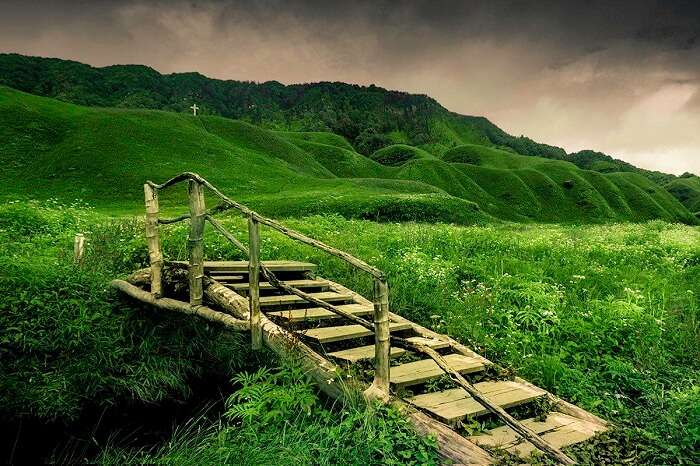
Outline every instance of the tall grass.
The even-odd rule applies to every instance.
[[[700,447],[700,229],[661,222],[591,226],[496,225],[477,227],[416,224],[378,224],[366,221],[348,221],[334,215],[285,220],[287,224],[368,261],[389,274],[392,310],[452,336],[523,377],[615,423],[617,428],[590,444],[572,448],[572,453],[587,463],[698,463]],[[3,223],[3,272],[0,281],[5,299],[0,305],[2,351],[12,358],[1,357],[3,409],[9,414],[28,411],[40,416],[69,417],[88,403],[115,403],[125,396],[154,402],[186,387],[187,375],[204,376],[215,365],[244,360],[248,346],[201,322],[132,307],[104,288],[106,280],[142,265],[145,259],[140,223],[130,218],[111,219],[83,210],[40,209],[29,207],[20,224]],[[339,462],[344,452],[359,448],[358,461],[395,461],[386,451],[406,442],[423,444],[396,423],[390,411],[369,414],[356,407],[329,408],[317,400],[302,406],[279,401],[284,391],[316,395],[298,376],[285,369],[237,380],[242,388],[271,390],[276,404],[260,412],[278,411],[280,416],[263,423],[240,417],[226,418],[195,435],[187,430],[159,449],[147,452],[108,451],[102,460],[197,462],[238,461],[238,450],[261,460],[282,459],[299,462]],[[320,264],[319,273],[369,295],[371,281],[337,260],[264,229],[262,257],[307,260]],[[69,251],[73,229],[88,230],[88,267],[76,271],[60,251]],[[185,226],[164,228],[164,249],[168,258],[185,258]],[[232,248],[210,231],[204,241],[207,258],[239,258]],[[223,219],[229,229],[245,241],[245,225],[242,219]],[[337,450],[323,440],[336,434],[343,449]],[[17,232],[24,227],[37,232],[20,240]],[[229,408],[246,405],[239,391]],[[241,366],[228,368],[233,377]]]

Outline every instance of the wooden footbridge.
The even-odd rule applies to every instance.
[[[150,182],[145,183],[146,232],[151,267],[135,272],[126,280],[113,280],[112,285],[131,296],[160,308],[192,314],[220,323],[236,331],[250,331],[253,350],[266,345],[279,354],[296,354],[322,391],[335,398],[346,396],[349,390],[362,389],[366,398],[394,404],[409,418],[419,432],[435,436],[441,454],[454,464],[489,464],[496,461],[492,451],[499,448],[524,458],[537,449],[564,464],[574,464],[559,448],[586,440],[607,427],[605,421],[517,377],[504,377],[495,364],[454,340],[390,312],[387,278],[381,271],[359,259],[271,220],[230,199],[201,177],[192,173],[184,173],[160,185]],[[374,281],[372,301],[342,285],[316,275],[316,264],[293,261],[260,261],[260,225],[265,225],[292,238],[336,256],[370,275]],[[188,262],[165,262],[161,251],[159,225],[190,220]],[[205,261],[203,255],[203,234],[206,221],[248,257],[249,261]],[[159,218],[158,192],[181,182],[188,182],[189,214],[171,219]],[[215,213],[235,209],[248,218],[248,246],[242,243],[212,217]],[[463,423],[477,418],[488,419],[490,428],[473,435],[464,434]],[[362,377],[347,378],[342,375],[355,368],[369,369],[372,374],[363,387]],[[219,204],[207,211],[204,198],[205,188],[218,199]],[[185,289],[190,301],[177,299]]]

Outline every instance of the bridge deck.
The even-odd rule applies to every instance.
[[[582,410],[560,400],[545,390],[520,380],[501,380],[494,378],[488,370],[491,362],[463,346],[456,347],[429,330],[392,313],[391,332],[410,339],[418,340],[439,351],[454,369],[471,378],[476,387],[492,401],[507,410],[518,407],[518,414],[524,424],[558,447],[562,447],[584,441],[606,428],[605,422]],[[346,320],[330,311],[315,306],[294,295],[286,294],[264,281],[260,287],[260,304],[265,315],[284,328],[295,333],[322,357],[348,366],[374,359],[373,332]],[[393,393],[406,403],[460,432],[459,421],[489,416],[490,412],[461,389],[440,381],[446,376],[433,360],[400,348],[391,348],[392,365],[390,369],[390,377]],[[284,282],[300,288],[355,315],[372,316],[373,304],[356,293],[335,282],[315,276],[316,264],[292,261],[266,261],[266,265],[274,272],[284,272]],[[501,448],[525,458],[535,448],[508,427],[503,425],[474,435],[462,435],[476,445],[489,448]],[[205,273],[242,296],[248,296],[248,263],[244,261],[215,261],[205,263]],[[553,409],[547,413],[540,412],[538,400],[554,400]]]

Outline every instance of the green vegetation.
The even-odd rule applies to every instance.
[[[368,87],[327,82],[286,86],[274,81],[259,83],[211,79],[196,73],[162,75],[149,67],[137,65],[118,65],[98,68],[72,61],[25,56],[14,54],[0,54],[0,83],[27,92],[87,106],[159,109],[187,113],[192,103],[200,104],[202,113],[243,120],[266,128],[288,131],[330,132],[343,136],[360,153],[367,155],[392,144],[407,144],[423,148],[439,156],[445,149],[464,144],[502,147],[523,155],[570,161],[580,168],[604,172],[634,172],[642,174],[657,183],[664,183],[676,178],[672,175],[640,169],[606,154],[588,150],[568,154],[561,148],[536,142],[524,136],[511,136],[483,117],[461,115],[450,112],[428,96],[386,90],[373,85]]]
[[[234,380],[241,387],[228,398],[224,419],[217,422],[200,420],[177,432],[169,442],[155,449],[137,451],[108,447],[96,461],[101,464],[143,464],[163,462],[177,465],[212,464],[258,465],[264,464],[313,465],[435,465],[439,464],[433,440],[417,437],[406,419],[393,410],[377,406],[368,406],[360,401],[350,402],[331,410],[324,407],[317,397],[316,391],[293,362],[274,371],[262,368],[253,373],[239,373]]]
[[[687,173],[680,177],[674,179],[665,185],[665,188],[687,208],[697,216],[700,214],[700,177]]]
[[[465,224],[491,222],[495,220],[563,222],[643,221],[653,219],[691,223],[698,222],[692,213],[662,188],[637,173],[603,174],[582,170],[568,162],[521,155],[505,150],[471,144],[445,150],[440,158],[422,149],[398,143],[376,151],[370,158],[354,151],[344,138],[328,133],[274,132],[245,122],[213,116],[197,117],[161,111],[89,108],[72,105],[0,87],[0,162],[6,167],[0,177],[5,187],[4,199],[57,197],[66,202],[86,198],[99,209],[133,211],[141,208],[141,193],[133,188],[147,179],[166,179],[182,171],[197,171],[231,195],[266,214],[291,216],[338,212],[347,218],[398,221],[439,221]]]
[[[419,224],[379,224],[330,216],[315,216],[284,223],[370,261],[388,273],[392,290],[392,308],[417,321],[450,334],[518,374],[616,423],[619,428],[588,446],[573,447],[570,453],[589,463],[633,461],[639,463],[698,462],[699,458],[700,354],[700,233],[697,228],[659,222],[589,226],[497,225],[467,227]],[[276,418],[267,423],[246,422],[244,415],[261,408],[244,402],[245,391],[234,396],[227,407],[234,417],[206,418],[155,449],[135,450],[115,444],[102,454],[102,462],[137,462],[161,460],[183,463],[236,461],[240,453],[269,462],[283,455],[298,464],[338,462],[339,455],[355,452],[349,463],[364,464],[397,461],[429,461],[433,447],[416,439],[391,411],[371,414],[356,406],[326,406],[291,366],[246,380],[240,371],[253,372],[246,341],[198,321],[137,306],[103,287],[107,279],[142,266],[146,256],[140,223],[127,216],[116,220],[81,207],[10,206],[2,208],[0,218],[3,270],[2,351],[13,356],[1,358],[3,416],[27,415],[71,420],[89,406],[158,401],[167,397],[185,397],[189,380],[223,372],[234,378],[239,390],[259,389],[271,393]],[[264,230],[264,258],[292,258],[320,263],[320,274],[367,293],[371,283],[328,256]],[[164,245],[167,256],[176,259],[185,255],[186,226],[168,227]],[[69,263],[72,232],[88,232],[87,267],[75,268]],[[205,242],[207,258],[237,258],[225,241],[209,231]],[[307,439],[337,439],[339,450],[301,440]],[[223,219],[232,232],[246,231],[242,219]],[[311,417],[297,403],[308,403]],[[299,393],[292,403],[284,393]]]
[[[508,135],[484,118],[452,114],[428,97],[337,83],[288,86],[211,80],[197,74],[162,75],[146,67],[118,66],[97,69],[72,62],[0,54],[0,82],[56,100],[0,86],[0,181],[3,185],[0,212],[0,418],[9,423],[33,422],[77,426],[92,412],[190,403],[195,386],[229,383],[226,403],[179,427],[172,436],[161,426],[152,441],[139,444],[85,434],[100,451],[63,459],[108,463],[391,464],[436,464],[433,440],[418,437],[394,410],[354,403],[335,405],[319,395],[293,361],[275,361],[266,353],[251,354],[246,338],[189,317],[152,311],[106,288],[107,281],[144,266],[147,259],[141,224],[143,180],[161,181],[183,171],[197,171],[229,195],[308,234],[362,258],[388,273],[391,289],[391,308],[411,319],[452,336],[523,377],[617,424],[615,429],[567,452],[587,464],[700,463],[700,229],[700,178],[690,174],[679,177],[644,171],[591,150],[569,155],[561,149]],[[262,257],[318,262],[320,274],[369,295],[371,282],[328,256],[265,230]],[[164,248],[169,259],[186,258],[185,225],[164,227]],[[211,259],[239,259],[224,240],[207,231],[205,255]],[[88,236],[87,256],[82,267],[71,264],[72,236],[78,231]],[[182,210],[185,192],[165,194],[161,203],[168,216]],[[227,227],[240,235],[246,230],[242,219],[224,218]],[[206,110],[200,117],[183,114],[194,100]],[[20,428],[16,443],[27,443]]]

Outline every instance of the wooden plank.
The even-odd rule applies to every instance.
[[[263,264],[267,266],[272,272],[304,272],[316,270],[317,265],[312,263],[286,260],[276,260],[274,261],[263,261]],[[204,261],[204,267],[206,271],[217,272],[248,273],[248,261]]]
[[[501,448],[507,448],[515,445],[523,441],[522,437],[508,426],[503,425],[480,434],[468,437],[472,441],[480,445]],[[578,419],[562,413],[554,412],[550,412],[544,420],[538,420],[532,418],[521,421],[523,424],[539,434],[545,433],[561,427],[566,426],[578,421]]]
[[[445,373],[433,359],[425,359],[396,366],[391,368],[391,383],[398,387],[404,387],[419,384],[440,376]],[[444,357],[451,366],[460,373],[467,373],[482,371],[486,365],[478,358],[469,357],[459,354],[451,354]]]
[[[440,392],[418,395],[408,400],[414,405],[430,412],[445,422],[452,424],[468,416],[477,417],[489,413],[488,409],[484,407],[461,388],[457,388]],[[504,409],[526,403],[546,394],[545,390],[529,387],[513,381],[478,382],[475,387],[491,401]]]
[[[354,363],[361,360],[367,360],[375,358],[375,349],[374,345],[368,345],[359,347],[347,349],[330,353],[329,356],[347,361],[351,363]],[[407,340],[424,344],[436,349],[445,348],[449,346],[449,342],[441,340],[431,339],[420,337],[410,337]],[[392,347],[390,351],[390,356],[393,358],[401,355],[407,352],[405,349],[397,347]]]
[[[605,427],[595,423],[579,419],[573,420],[575,421],[545,433],[541,436],[544,440],[558,448],[560,448],[587,440],[592,437],[598,432],[605,430]],[[506,448],[507,450],[522,457],[527,457],[536,449],[530,442],[522,442]]]
[[[308,303],[305,299],[295,295],[274,295],[272,296],[266,296],[260,297],[260,306],[264,308],[283,305],[288,305],[302,303]],[[309,293],[312,296],[318,299],[328,302],[350,301],[353,298],[348,294],[342,294],[331,291],[327,292]]]
[[[269,312],[265,313],[269,316],[275,316],[293,322],[298,322],[306,320],[318,320],[340,318],[340,316],[328,310],[318,307],[312,307],[314,308],[296,309]],[[361,304],[353,303],[355,304],[338,305],[337,307],[354,315],[372,315],[374,311],[373,307]]]
[[[300,280],[282,280],[287,284],[294,287],[302,289],[309,288],[327,288],[329,283],[325,280],[302,279]],[[249,288],[249,283],[245,282],[246,283],[236,283],[227,285],[228,288],[238,292],[247,292]],[[268,282],[260,282],[259,285],[260,290],[272,290],[277,288]],[[217,276],[217,280],[221,281],[221,277]]]
[[[298,333],[312,339],[316,340],[321,343],[327,343],[357,338],[365,337],[373,335],[373,332],[360,325],[345,325],[347,326],[326,327],[311,329],[300,331]],[[390,331],[399,331],[409,329],[411,326],[404,323],[396,323],[392,322],[390,325]]]
[[[233,281],[238,281],[242,280],[247,279],[247,274],[246,276],[242,275],[216,275],[211,277],[222,283],[227,284],[224,282]],[[245,284],[248,285],[248,283]]]

